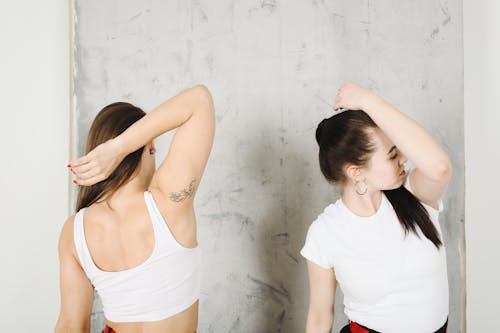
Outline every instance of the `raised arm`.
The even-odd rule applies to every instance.
[[[214,134],[214,109],[210,91],[205,87],[200,85],[187,90],[168,100],[149,113],[143,118],[133,125],[117,138],[121,145],[127,152],[131,152],[160,135],[173,129],[177,128],[167,155],[165,159],[155,173],[149,187],[159,189],[162,194],[172,202],[179,204],[191,203],[195,192],[201,180],[212,146]]]
[[[169,118],[179,109],[188,109],[188,114],[184,114],[172,140],[167,156],[154,175],[150,185],[150,189],[156,188],[161,192],[163,197],[168,199],[168,203],[178,206],[191,206],[194,196],[203,175],[212,146],[215,127],[214,108],[210,92],[203,86],[198,86],[184,96],[185,100],[180,102],[187,106],[176,105],[174,100],[170,100],[161,105],[149,114],[150,119],[143,119],[149,121],[153,130],[161,131],[168,130]]]
[[[332,328],[334,316],[334,304],[336,288],[336,280],[334,272],[332,269],[325,269],[309,260],[307,260],[308,273],[309,273],[310,298],[307,318],[306,333],[330,333]]]
[[[69,218],[63,227],[60,238],[59,245],[60,277],[60,288],[61,304],[59,317],[55,329],[55,333],[86,333],[90,332],[90,321],[93,299],[93,288],[76,258],[76,251],[73,244],[73,218]]]
[[[446,190],[452,174],[452,168],[450,160],[446,153],[427,130],[412,119],[399,111],[380,97],[368,90],[354,83],[346,83],[339,90],[335,103],[334,109],[344,108],[354,110],[362,110],[366,112],[401,152],[417,166],[410,175],[410,184],[416,197],[421,201],[437,208],[437,203]]]
[[[112,172],[127,155],[141,147],[151,143],[153,139],[170,130],[177,129],[173,139],[167,156],[153,177],[149,188],[157,188],[169,201],[182,205],[192,202],[194,194],[203,174],[212,146],[214,134],[214,108],[210,92],[205,86],[199,85],[186,90],[171,98],[157,107],[131,126],[119,136],[98,146],[86,155],[70,163],[76,176],[79,185],[88,186],[107,178]]]

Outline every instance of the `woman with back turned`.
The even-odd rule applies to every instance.
[[[301,254],[307,259],[310,285],[310,301],[307,319],[306,333],[331,332],[334,315],[334,303],[337,281],[344,294],[345,312],[350,322],[340,332],[365,333],[373,332],[394,333],[419,333],[446,332],[448,311],[448,285],[445,249],[438,217],[443,208],[442,199],[452,175],[451,161],[441,147],[424,128],[373,93],[353,83],[347,83],[339,89],[333,110],[348,109],[321,122],[316,131],[316,139],[319,145],[319,160],[322,173],[329,182],[340,186],[342,190],[341,198],[326,208],[310,226]],[[407,157],[416,165],[412,171],[404,171]]]
[[[73,161],[69,165],[76,177],[75,181],[79,186],[76,215],[70,217],[63,226],[59,246],[60,268],[61,309],[55,332],[89,332],[94,288],[101,297],[106,324],[104,332],[133,333],[192,333],[196,331],[198,318],[198,302],[200,290],[200,250],[197,245],[195,212],[193,206],[194,196],[200,182],[211,150],[214,133],[214,109],[210,92],[202,85],[186,90],[166,101],[148,114],[128,103],[114,103],[101,110],[94,120],[87,139],[86,155]],[[177,128],[166,158],[156,171],[155,165],[155,137]]]

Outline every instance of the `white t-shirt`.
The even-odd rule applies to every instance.
[[[369,217],[361,217],[356,215],[347,208],[340,199],[326,207],[324,211],[309,227],[305,244],[300,252],[304,257],[322,267],[334,269],[337,281],[344,294],[345,313],[349,319],[369,328],[385,333],[428,333],[437,331],[446,321],[449,309],[449,295],[445,249],[443,245],[438,251],[434,244],[425,237],[417,226],[420,238],[411,232],[406,235],[389,200],[382,193],[382,202],[377,212]],[[438,219],[439,212],[443,211],[443,204],[441,199],[437,210],[423,203],[442,240],[442,234]],[[408,176],[404,186],[411,192]]]

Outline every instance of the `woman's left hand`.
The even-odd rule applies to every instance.
[[[68,166],[76,177],[73,183],[84,186],[91,186],[109,177],[109,176],[116,168],[126,156],[121,150],[119,142],[115,139],[111,139],[99,145],[87,154],[69,163]]]
[[[337,94],[335,100],[334,111],[337,111],[341,109],[358,110],[366,110],[367,108],[374,99],[378,98],[378,96],[369,90],[359,85],[352,82],[347,82],[342,85]]]

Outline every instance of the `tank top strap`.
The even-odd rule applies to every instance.
[[[144,195],[148,210],[151,218],[155,233],[155,235],[159,235],[158,242],[159,240],[161,244],[166,242],[169,246],[180,247],[180,245],[175,238],[170,230],[168,225],[160,212],[158,207],[155,202],[151,192],[145,190]]]
[[[73,235],[75,248],[81,265],[85,272],[88,277],[92,276],[92,274],[94,267],[93,261],[90,254],[85,237],[84,227],[83,220],[85,208],[83,208],[77,212],[74,219]]]

